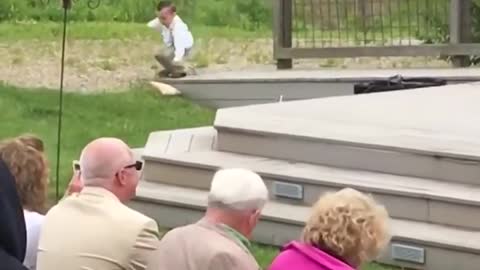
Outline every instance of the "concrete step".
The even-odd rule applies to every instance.
[[[214,125],[218,132],[218,150],[260,156],[340,167],[381,172],[472,184],[480,184],[480,127],[473,124],[480,113],[478,102],[480,98],[480,84],[471,83],[415,90],[353,96],[337,97],[233,108],[219,110]]]
[[[354,85],[358,83],[381,79],[386,79],[392,76],[399,75],[406,77],[431,77],[445,79],[450,84],[471,82],[480,80],[480,69],[419,69],[347,70],[343,69],[297,70],[282,71],[276,70],[254,70],[250,69],[239,71],[215,72],[209,71],[180,79],[162,79],[162,82],[169,84],[181,91],[182,95],[200,104],[216,108],[240,106],[269,103],[276,103],[281,98],[285,101],[347,95],[354,95]]]
[[[211,128],[200,128],[168,132],[159,132],[151,134],[143,157],[146,163],[143,178],[148,181],[190,188],[208,190],[210,185],[213,175],[218,168],[231,167],[243,167],[251,169],[261,174],[270,191],[272,200],[298,205],[312,205],[322,193],[340,189],[344,187],[350,187],[369,193],[386,206],[392,217],[480,230],[480,187],[477,186],[426,179],[339,168],[303,163],[298,163],[281,160],[215,151],[215,130]]]
[[[391,229],[394,236],[388,249],[379,260],[379,262],[405,267],[419,269],[452,270],[450,269],[477,270],[480,263],[480,233],[431,224],[397,219],[393,219],[391,223]],[[185,225],[196,221],[201,217],[206,206],[207,192],[205,191],[142,181],[137,192],[137,197],[129,206],[156,219],[160,226],[170,228]],[[261,220],[254,233],[254,240],[262,243],[274,245],[282,245],[289,241],[298,239],[304,223],[309,214],[309,207],[275,202],[269,202],[264,210]]]

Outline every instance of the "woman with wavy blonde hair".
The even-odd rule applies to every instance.
[[[375,202],[373,198],[355,190],[348,188],[340,191],[322,196],[313,207],[313,212],[307,222],[300,242],[295,241],[286,245],[271,265],[270,270],[288,270],[292,269],[313,270],[348,270],[357,269],[364,263],[376,258],[386,246],[390,240],[388,223],[389,219],[386,209]]]
[[[32,270],[36,268],[36,257],[38,246],[38,240],[46,209],[48,186],[49,171],[47,162],[43,152],[37,150],[39,145],[37,140],[32,140],[33,137],[21,137],[14,139],[5,141],[0,144],[0,159],[3,160],[14,177],[20,201],[24,210],[24,214],[27,231],[27,247],[24,265]],[[33,144],[27,143],[32,141]]]

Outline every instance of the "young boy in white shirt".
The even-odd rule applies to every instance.
[[[166,69],[160,72],[160,76],[165,76],[174,78],[185,77],[187,74],[184,64],[185,57],[189,56],[194,43],[192,35],[188,27],[176,13],[176,7],[171,1],[161,1],[157,7],[157,17],[148,23],[149,27],[161,32],[166,49],[155,56],[155,59]]]

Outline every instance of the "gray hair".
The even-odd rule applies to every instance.
[[[268,200],[268,191],[266,186],[261,177],[257,174],[249,170],[243,169],[224,169],[217,172],[213,178],[208,198],[208,207],[223,208],[241,211],[248,210],[262,210]]]

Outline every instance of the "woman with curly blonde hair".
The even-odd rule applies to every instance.
[[[0,159],[3,160],[14,177],[18,193],[24,212],[25,221],[27,229],[27,247],[24,265],[33,270],[36,264],[36,255],[38,247],[38,240],[46,209],[48,186],[49,171],[47,162],[43,152],[37,150],[39,145],[37,140],[31,140],[32,137],[20,137],[15,139],[5,141],[0,144]],[[33,141],[33,145],[29,143]]]
[[[375,202],[373,198],[355,190],[348,188],[340,191],[322,196],[313,207],[313,212],[307,222],[300,242],[295,241],[286,245],[271,265],[270,270],[288,270],[292,269],[313,270],[348,270],[357,269],[364,263],[376,258],[386,246],[390,240],[388,223],[389,217],[385,208]]]

